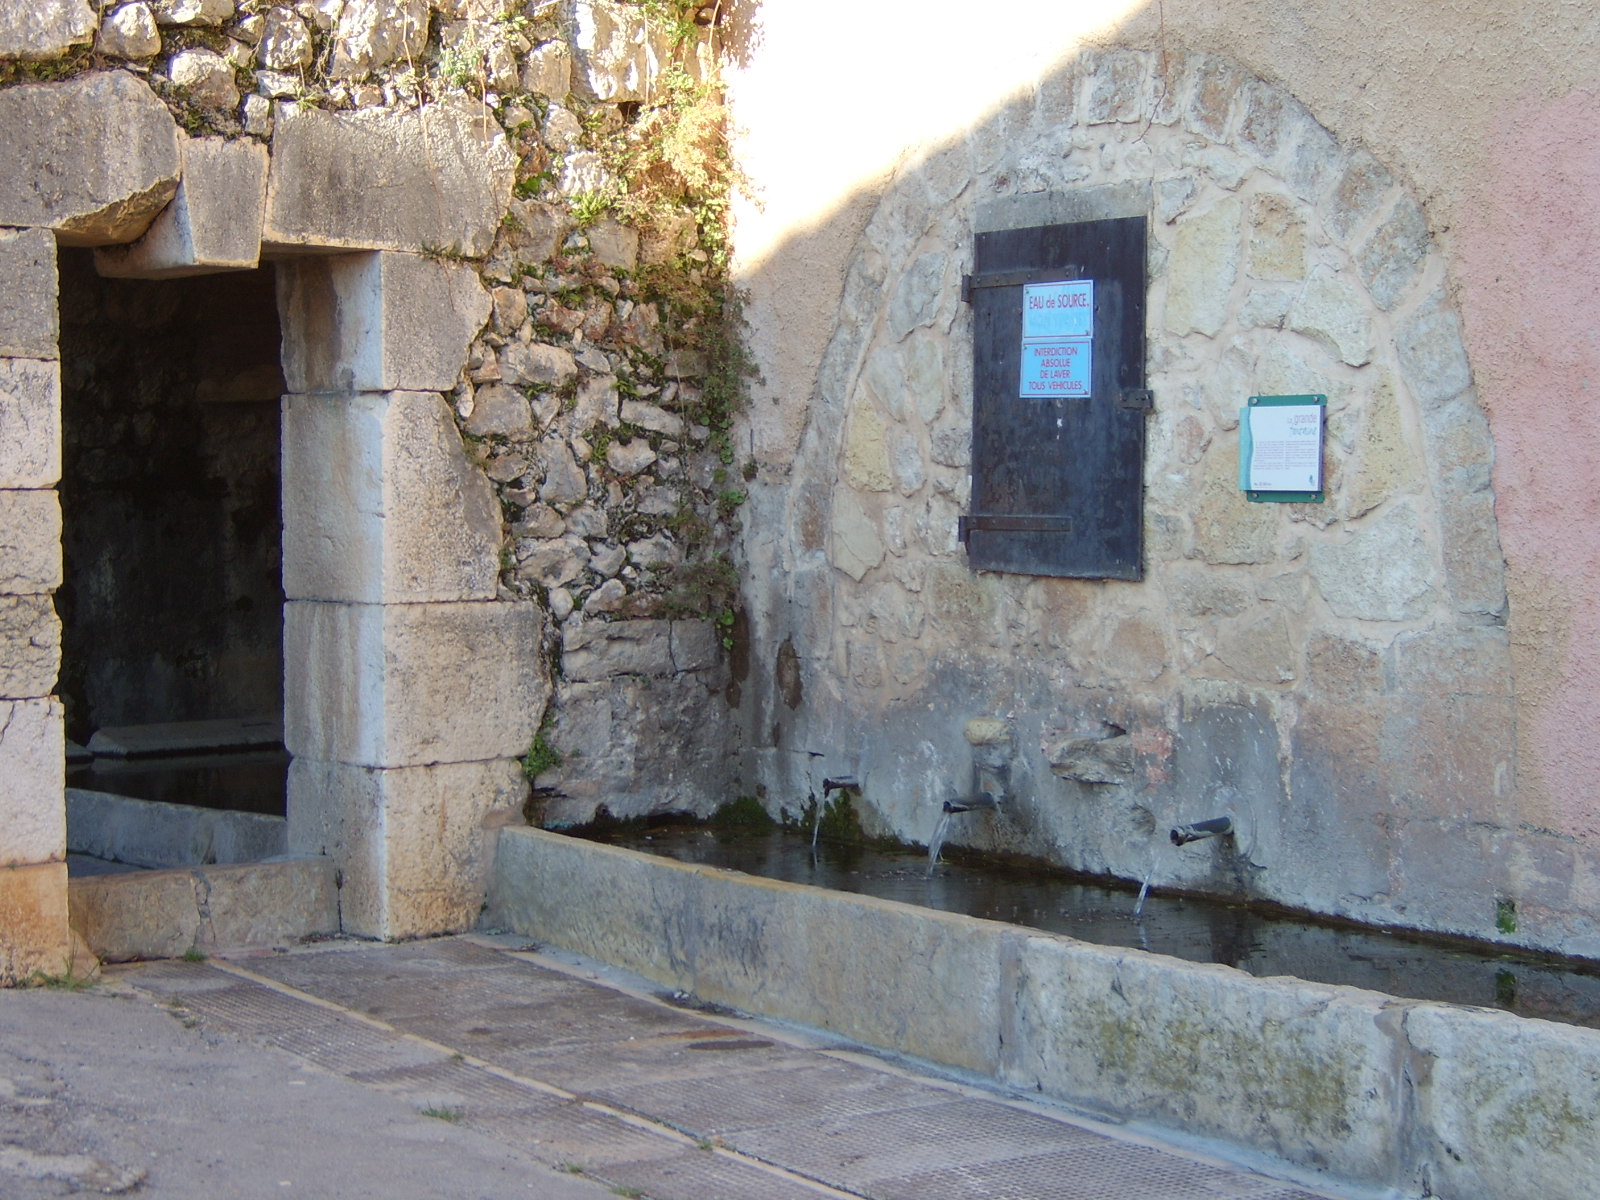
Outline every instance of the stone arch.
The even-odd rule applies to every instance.
[[[959,718],[1013,713],[1025,751],[1013,771],[1023,793],[1007,829],[974,830],[975,839],[1138,877],[1126,830],[1177,813],[1180,787],[1218,790],[1183,746],[1221,745],[1221,726],[1253,732],[1219,751],[1260,795],[1260,887],[1275,898],[1333,912],[1461,927],[1449,899],[1391,895],[1391,867],[1433,836],[1503,820],[1512,762],[1505,582],[1488,474],[1493,451],[1449,293],[1449,268],[1405,182],[1358,144],[1345,143],[1284,89],[1216,56],[1122,48],[1085,51],[975,125],[964,138],[928,147],[902,164],[866,224],[847,272],[836,330],[825,352],[789,500],[791,526],[823,532],[789,557],[793,590],[826,597],[834,622],[775,622],[773,643],[790,637],[809,675],[829,679],[849,703],[815,719],[814,743],[847,744],[846,715],[872,712],[899,740],[940,747],[937,769],[903,767],[885,752],[878,775],[883,820],[902,836],[925,837],[926,816],[913,800],[933,777],[959,785],[969,767]],[[1156,398],[1146,450],[1146,582],[1131,586],[969,573],[954,530],[966,500],[971,399],[968,318],[957,295],[975,231],[1147,213],[1150,222],[1148,378]],[[1250,505],[1236,488],[1238,411],[1250,393],[1329,394],[1329,491],[1326,505]],[[1138,754],[1114,805],[1082,806],[1082,785],[1049,749],[1108,727],[1133,730]],[[1421,751],[1413,739],[1474,745],[1460,753]],[[1475,842],[1491,881],[1494,835]],[[1208,868],[1175,866],[1199,887]]]

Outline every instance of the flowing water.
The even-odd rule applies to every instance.
[[[1077,875],[1035,863],[984,859],[962,849],[932,873],[928,855],[916,848],[888,852],[822,841],[813,854],[808,837],[772,830],[664,824],[640,828],[572,831],[578,835],[678,859],[1041,929],[1104,945],[1140,949],[1197,962],[1222,963],[1258,976],[1292,975],[1307,980],[1361,987],[1402,997],[1498,1008],[1524,1015],[1600,1028],[1600,963],[1544,958],[1486,948],[1473,948],[1370,928],[1328,925],[1236,904],[1150,893],[1147,880],[1136,902],[1133,885]]]

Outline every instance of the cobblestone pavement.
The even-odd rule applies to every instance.
[[[185,1069],[183,1051],[144,1048],[193,1089],[194,1116],[161,1117],[160,1096],[182,1085],[149,1076],[150,1122],[139,1118],[136,1081],[117,1099],[94,1098],[91,1079],[143,1069],[103,1047],[80,1063],[50,1061],[16,1044],[28,1023],[9,1020],[31,996],[0,1007],[0,1195],[52,1196],[90,1185],[161,1197],[285,1195],[484,1198],[641,1196],[661,1200],[813,1200],[820,1196],[915,1200],[1319,1200],[1319,1193],[967,1085],[915,1074],[812,1034],[664,1002],[576,964],[513,948],[515,941],[471,936],[394,945],[343,942],[229,961],[168,961],[113,969],[110,980],[141,1014],[168,1012],[162,1036],[193,1040],[194,1070]],[[24,1117],[53,1103],[29,1098],[53,1087],[60,1102],[82,1092],[65,1141],[29,1140]],[[201,1060],[223,1051],[268,1056],[242,1090],[228,1072],[207,1073]],[[62,996],[86,1038],[84,1007],[94,997]],[[154,1148],[140,1151],[141,1127]],[[208,1111],[220,1129],[204,1130]]]

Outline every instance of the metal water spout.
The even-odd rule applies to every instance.
[[[814,858],[816,854],[821,821],[830,793],[837,791],[854,791],[859,793],[861,786],[858,779],[854,775],[823,779],[823,799],[816,804],[811,845],[811,851]]]
[[[1181,846],[1194,842],[1216,837],[1226,837],[1234,834],[1234,823],[1231,817],[1223,816],[1178,826],[1170,830],[1170,838],[1173,846]]]
[[[998,805],[997,797],[991,792],[983,791],[974,795],[962,798],[946,799],[943,804],[943,812],[947,814],[996,809]]]

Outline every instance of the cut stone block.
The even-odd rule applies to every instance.
[[[337,932],[339,906],[335,864],[326,859],[299,859],[267,863],[101,875],[72,881],[70,892],[71,924],[92,950],[106,961],[176,957],[192,951],[208,953],[236,949],[291,945],[309,937]]]
[[[288,809],[291,845],[296,852],[325,855],[338,865],[342,879],[341,909],[344,932],[383,939],[414,937],[469,929],[477,922],[486,895],[497,828],[518,819],[527,788],[516,761],[478,762],[387,770],[297,759],[290,768]]]
[[[511,198],[516,163],[494,118],[474,103],[447,102],[407,112],[376,108],[334,113],[307,106],[280,105],[275,116],[264,241],[267,248],[334,247],[420,251],[434,247],[478,258],[487,254]]]
[[[9,166],[0,176],[0,226],[52,228],[62,244],[92,246],[127,242],[139,237],[176,192],[180,171],[179,132],[164,104],[135,76],[124,71],[96,72],[60,83],[23,85],[0,92],[0,156]]]
[[[61,464],[60,370],[58,361],[0,358],[0,489],[50,489],[60,480]]]
[[[285,605],[286,745],[295,756],[378,768],[515,758],[525,752],[541,720],[551,687],[542,648],[543,616],[532,602],[483,602],[395,605],[350,605],[293,601]]]
[[[46,696],[53,691],[59,673],[61,646],[61,624],[49,595],[0,596],[0,699],[29,699]]]
[[[87,746],[93,755],[120,758],[137,758],[164,755],[277,748],[282,742],[282,722],[275,717],[265,718],[224,718],[196,721],[155,723],[127,726],[106,726],[95,731]]]
[[[9,0],[0,9],[0,59],[13,58],[38,61],[58,58],[74,45],[90,42],[96,30],[97,16],[94,7],[83,0]]]
[[[71,853],[148,868],[166,868],[254,862],[283,856],[287,850],[287,826],[284,817],[143,800],[104,792],[69,787],[66,791],[67,846]]]
[[[280,265],[279,306],[284,335],[284,371],[289,390],[300,393],[405,390],[446,391],[455,387],[466,364],[469,344],[487,321],[493,304],[472,268],[408,254],[380,253],[302,259]]]
[[[436,393],[401,392],[350,397],[289,396],[284,403],[284,582],[288,598],[372,603],[491,599],[496,595],[501,514],[490,483],[469,460],[445,401]]]
[[[0,294],[0,357],[57,359],[59,335],[55,238],[46,230],[0,230],[0,278],[7,282]]]
[[[0,702],[0,867],[61,861],[66,854],[66,831],[63,793],[65,782],[64,709],[56,699],[33,700]]]
[[[162,278],[258,267],[264,210],[268,159],[266,146],[249,139],[205,138],[185,141],[182,157],[182,175],[176,195],[137,242],[95,250],[96,270],[103,276],[123,278]]]
[[[45,975],[63,975],[73,963],[72,942],[68,919],[68,892],[67,869],[63,861],[26,866],[0,867],[0,986],[22,982],[35,972]]]
[[[53,490],[0,490],[0,594],[23,595],[53,592],[62,583],[62,519],[58,493]]]

